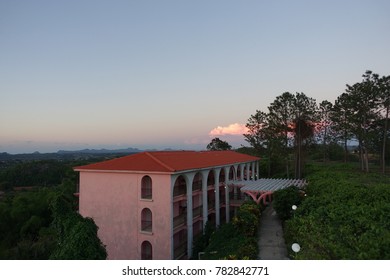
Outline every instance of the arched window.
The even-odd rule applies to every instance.
[[[147,232],[152,232],[152,213],[150,209],[148,208],[144,208],[141,213],[141,230]]]
[[[149,176],[145,176],[142,178],[141,185],[141,198],[144,199],[152,199],[152,180]]]
[[[150,242],[148,241],[143,241],[141,245],[141,259],[144,260],[151,260],[153,259],[152,246]]]

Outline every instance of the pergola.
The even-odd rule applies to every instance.
[[[233,181],[232,185],[240,187],[241,192],[245,193],[252,197],[252,198],[258,205],[262,199],[264,204],[266,204],[268,198],[268,201],[271,201],[273,192],[279,190],[292,186],[297,186],[295,187],[302,188],[307,184],[305,180],[299,179],[257,179],[259,180],[239,181]]]

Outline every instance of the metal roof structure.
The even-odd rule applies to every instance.
[[[297,179],[267,179],[263,178],[258,180],[250,181],[234,181],[232,182],[234,185],[241,186],[241,191],[263,192],[270,191],[274,191],[286,188],[290,186],[296,186],[300,188],[306,185],[307,184],[305,180]]]
[[[305,180],[297,179],[267,179],[263,178],[263,179],[243,181],[232,181],[232,185],[240,187],[241,192],[248,194],[258,205],[262,199],[264,204],[267,204],[267,200],[271,202],[272,198],[273,192],[279,190],[292,186],[296,186],[300,188],[304,187],[307,183]]]

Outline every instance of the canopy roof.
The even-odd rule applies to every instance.
[[[255,192],[265,192],[274,191],[286,188],[290,186],[293,186],[302,187],[306,185],[306,181],[305,180],[295,179],[257,179],[259,180],[251,181],[233,181],[232,183],[235,185],[242,186],[241,189],[242,192],[248,191]]]

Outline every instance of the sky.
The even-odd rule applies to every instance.
[[[202,149],[215,137],[227,141],[235,148],[245,143],[243,135],[248,118],[258,110],[266,111],[272,101],[284,92],[302,92],[320,102],[325,99],[333,102],[345,89],[347,84],[359,82],[366,69],[382,75],[390,75],[390,1],[384,0],[275,1],[185,0],[152,0],[103,1],[95,0],[39,1],[0,0],[0,152],[16,153],[99,148]]]

